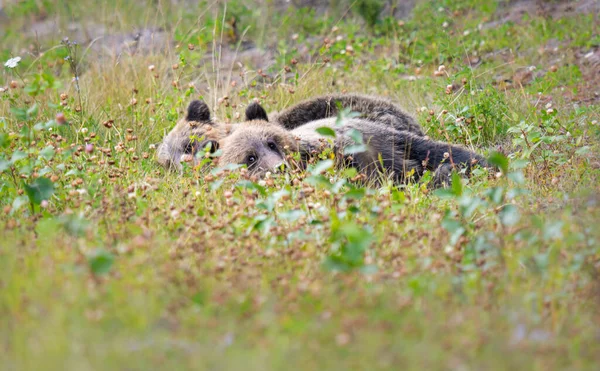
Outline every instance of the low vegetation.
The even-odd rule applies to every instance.
[[[595,369],[600,361],[600,163],[597,150],[600,137],[600,38],[597,5],[592,1],[499,2],[430,0],[417,2],[410,14],[394,14],[393,1],[339,1],[324,7],[282,6],[279,2],[238,0],[225,2],[145,1],[66,2],[25,0],[4,2],[0,41],[0,229],[0,358],[5,369],[288,369]],[[248,177],[244,168],[212,166],[210,155],[198,168],[185,167],[181,174],[166,171],[155,162],[155,147],[182,115],[191,98],[204,98],[220,121],[237,122],[249,102],[256,100],[274,112],[309,97],[328,92],[360,92],[390,97],[416,116],[430,137],[463,145],[487,156],[500,170],[493,176],[478,170],[467,180],[455,174],[452,188],[431,191],[425,179],[402,186],[387,181],[377,188],[362,186],[352,169],[336,173],[326,152],[303,173],[276,174],[257,181]]]

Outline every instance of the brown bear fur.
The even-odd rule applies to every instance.
[[[230,134],[232,129],[231,125],[218,123],[213,122],[210,116],[210,112],[208,107],[203,101],[195,100],[190,103],[185,117],[179,121],[175,127],[167,134],[157,149],[157,158],[159,163],[165,167],[170,169],[177,170],[181,169],[181,161],[191,161],[198,150],[203,149],[209,143],[213,146],[212,150],[216,149],[220,140]]]
[[[339,108],[348,108],[357,113],[359,118],[379,123],[385,126],[390,126],[398,130],[408,131],[422,137],[423,133],[416,120],[402,110],[399,106],[384,98],[358,94],[334,94],[309,99],[299,103],[276,114],[271,114],[270,121],[265,110],[257,103],[249,104],[245,114],[255,120],[269,121],[280,125],[286,129],[294,129],[307,123],[317,120],[334,117],[338,114]],[[176,170],[181,169],[181,160],[190,161],[194,159],[195,153],[210,142],[214,151],[220,142],[239,126],[235,124],[225,124],[214,122],[211,118],[208,106],[203,102],[196,100],[190,103],[186,116],[170,131],[158,148],[158,162],[165,167]],[[197,139],[203,139],[200,143]]]
[[[309,122],[322,119],[336,116],[339,112],[339,108],[345,109],[347,108],[358,114],[358,118],[379,123],[385,126],[390,126],[397,130],[410,132],[417,135],[423,136],[424,134],[421,127],[414,118],[406,113],[396,104],[385,98],[352,93],[354,94],[335,94],[312,98],[299,103],[281,112],[272,115],[271,121],[278,123],[288,129],[294,129]]]
[[[324,144],[332,147],[337,159],[336,165],[352,166],[372,180],[377,181],[380,173],[390,174],[396,182],[406,181],[406,175],[412,173],[418,179],[426,169],[434,172],[434,186],[449,184],[450,171],[454,166],[470,168],[474,163],[487,164],[482,157],[461,147],[429,140],[422,136],[411,132],[396,129],[393,125],[362,118],[353,118],[345,119],[338,125],[336,117],[310,121],[292,130],[286,130],[280,127],[279,123],[271,123],[265,120],[261,110],[257,107],[250,106],[247,111],[248,121],[221,142],[222,154],[218,161],[220,166],[231,163],[247,165],[251,174],[259,176],[279,167],[286,162],[286,154],[299,151],[302,159],[307,160],[316,152],[320,153]],[[354,153],[346,153],[349,148],[355,144],[351,134],[351,130],[360,131],[366,150]],[[319,127],[327,127],[333,129],[336,135],[331,142],[316,132]],[[254,117],[255,112],[261,113]]]

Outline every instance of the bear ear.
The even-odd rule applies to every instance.
[[[245,112],[247,121],[255,120],[259,120],[268,121],[268,117],[266,112],[263,107],[259,104],[255,102],[253,102],[247,107]]]
[[[190,103],[188,107],[186,119],[187,121],[208,122],[210,121],[210,111],[206,103],[199,100],[195,100]]]

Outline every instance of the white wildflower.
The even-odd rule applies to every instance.
[[[4,66],[11,69],[17,67],[20,61],[21,61],[21,57],[17,57],[19,56],[12,58],[5,62]]]

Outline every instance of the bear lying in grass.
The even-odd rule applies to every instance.
[[[420,136],[424,135],[421,128],[414,118],[407,114],[399,107],[387,99],[365,95],[353,94],[336,94],[308,99],[272,116],[270,121],[264,113],[263,118],[271,122],[276,123],[287,129],[294,129],[309,122],[337,116],[339,108],[348,109],[359,114],[361,118],[393,127],[398,130],[411,132]],[[182,119],[178,123],[164,139],[158,150],[158,160],[160,164],[168,168],[177,170],[181,168],[181,159],[190,160],[197,151],[209,143],[213,144],[215,149],[219,142],[237,128],[239,124],[226,124],[213,121],[208,107],[204,102],[196,100],[189,104],[186,116]],[[264,111],[259,105],[250,105],[246,112],[247,116],[258,118],[259,111],[253,112],[255,108]]]
[[[468,172],[474,164],[487,165],[483,157],[462,147],[427,139],[417,121],[390,101],[381,98],[354,94],[318,97],[300,103],[274,115],[270,120],[265,110],[257,103],[250,104],[246,110],[246,121],[238,124],[224,124],[212,122],[207,104],[195,100],[189,105],[187,115],[165,138],[158,151],[158,160],[164,166],[177,169],[181,167],[180,160],[197,162],[195,154],[210,144],[210,151],[221,149],[222,153],[218,160],[219,165],[234,164],[245,164],[252,175],[259,176],[288,164],[289,154],[300,152],[300,165],[304,164],[314,155],[329,147],[335,155],[337,167],[353,166],[369,180],[377,181],[383,173],[389,175],[398,183],[405,182],[409,173],[417,180],[426,170],[433,172],[433,186],[441,186],[449,183],[449,176],[453,168],[466,168]],[[351,109],[357,116],[338,119],[338,109]],[[334,133],[334,137],[321,135],[317,130],[324,127],[331,130],[318,130],[322,133]],[[357,133],[363,138],[357,143]]]

